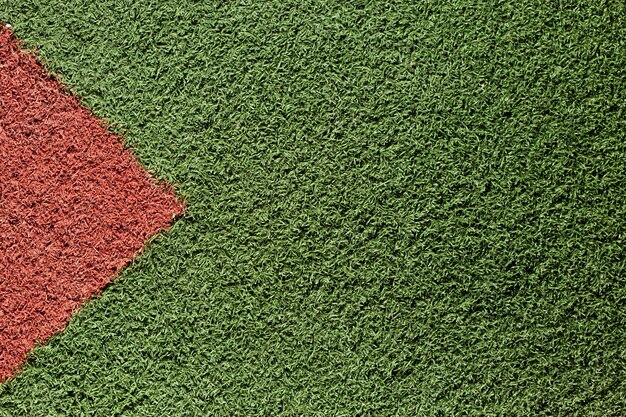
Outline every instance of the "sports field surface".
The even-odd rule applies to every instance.
[[[118,137],[107,130],[106,126],[65,89],[14,37],[9,27],[0,24],[0,101],[3,105],[0,122],[0,381],[4,382],[20,369],[29,351],[63,329],[73,314],[83,303],[99,293],[121,269],[136,257],[149,237],[168,226],[184,209],[170,189],[165,189],[149,176]]]
[[[75,314],[66,329],[32,351],[22,371],[0,386],[0,416],[626,416],[626,3],[622,1],[460,1],[208,1],[101,0],[64,1],[0,0],[0,23],[10,23],[17,38],[97,116],[105,120],[155,178],[171,183],[186,202],[185,214],[152,242],[104,291]],[[0,118],[13,105],[0,101]]]

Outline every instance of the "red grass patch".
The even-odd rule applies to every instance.
[[[22,51],[9,30],[2,27],[0,31],[0,381],[12,376],[32,348],[63,329],[79,306],[103,288],[136,254],[150,236],[171,224],[174,217],[182,213],[182,206],[171,190],[162,188],[147,174],[129,151],[124,149],[119,137],[109,132],[102,122],[72,96],[66,93],[59,82],[48,74],[32,55]]]

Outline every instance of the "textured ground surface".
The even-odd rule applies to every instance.
[[[35,352],[24,373],[0,389],[0,415],[431,416],[471,415],[626,416],[626,265],[624,243],[626,232],[626,4],[622,1],[336,1],[193,2],[141,0],[65,1],[0,0],[0,13],[91,108],[125,134],[141,160],[161,178],[180,184],[190,211],[111,286],[73,319],[66,331]]]
[[[124,150],[119,138],[109,133],[96,118],[73,97],[63,92],[56,80],[50,78],[33,57],[19,50],[19,46],[12,40],[10,31],[0,26],[0,382],[11,375],[38,341],[44,341],[64,327],[80,304],[102,289],[123,266],[128,263],[151,235],[170,224],[181,208],[173,194],[155,185],[132,155]]]

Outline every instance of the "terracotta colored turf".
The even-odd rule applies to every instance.
[[[47,73],[32,55],[22,51],[8,29],[0,28],[0,381],[10,377],[33,347],[64,328],[71,316],[81,304],[103,288],[136,254],[150,236],[169,225],[183,209],[173,192],[156,184],[114,134],[74,97],[65,92],[61,84]]]

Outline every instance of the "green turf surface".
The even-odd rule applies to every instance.
[[[65,332],[34,352],[25,372],[0,389],[0,416],[149,416],[379,416],[526,415],[623,416],[626,412],[626,4],[621,1],[464,1],[238,2],[0,0],[0,15],[94,111],[124,133],[144,164],[160,177],[178,183],[189,204],[188,213],[97,300],[75,317]]]

